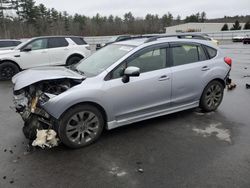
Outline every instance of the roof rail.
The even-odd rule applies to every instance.
[[[133,35],[135,36],[131,36],[131,37],[127,39],[129,40],[134,39],[147,38],[151,38],[156,36],[158,35]]]
[[[147,43],[150,42],[155,41],[160,38],[176,37],[180,39],[194,39],[205,40],[209,40],[209,37],[199,34],[174,34],[172,35],[160,35],[149,37],[149,39],[148,39],[143,43]]]

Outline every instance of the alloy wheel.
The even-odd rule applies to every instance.
[[[100,123],[98,118],[97,115],[90,111],[82,111],[73,115],[69,120],[66,127],[66,134],[69,140],[74,143],[79,144],[87,143],[95,139],[98,134]]]

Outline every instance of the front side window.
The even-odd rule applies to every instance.
[[[148,72],[161,69],[166,68],[166,49],[164,48],[157,48],[159,49],[147,50],[141,53],[129,60],[125,63],[122,64],[117,68],[113,71],[112,77],[113,79],[121,77],[126,67],[132,66],[140,68],[140,73]]]
[[[30,45],[32,46],[32,51],[35,50],[39,50],[48,48],[47,47],[47,39],[38,39],[34,41],[29,44]]]
[[[54,37],[56,38],[49,38],[49,46],[48,44],[49,48],[56,48],[65,47],[69,45],[66,39],[64,38]]]
[[[179,44],[181,45],[176,45],[172,46],[170,52],[172,56],[172,58],[173,66],[177,66],[192,63],[207,60],[206,55],[203,49],[201,46],[190,44]]]

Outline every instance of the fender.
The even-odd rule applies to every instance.
[[[105,105],[102,101],[103,92],[101,90],[92,88],[94,89],[83,90],[82,87],[81,83],[80,85],[73,88],[49,100],[49,101],[42,105],[42,107],[45,111],[58,120],[65,111],[66,111],[73,106],[77,105],[78,104],[86,102],[95,103],[102,107],[106,112],[106,114],[110,114],[106,111],[108,110],[108,106]]]

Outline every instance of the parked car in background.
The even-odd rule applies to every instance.
[[[219,45],[219,41],[211,37],[207,34],[202,33],[200,34],[194,33],[189,35],[193,36],[191,37],[195,39],[206,40],[210,41],[216,45]],[[188,37],[188,33],[187,33],[183,35],[187,35],[186,39]]]
[[[0,39],[0,51],[3,50],[10,50],[16,47],[17,46],[22,43],[20,40],[6,39]]]
[[[196,107],[200,107],[207,112],[216,110],[222,102],[224,89],[231,69],[232,60],[224,55],[218,47],[210,41],[184,37],[185,36],[156,36],[148,38],[134,39],[111,44],[99,50],[73,67],[59,67],[30,69],[22,72],[13,77],[14,89],[14,95],[16,110],[22,117],[25,123],[23,131],[26,137],[32,140],[36,138],[36,130],[54,129],[58,134],[59,139],[67,146],[73,148],[79,148],[90,144],[97,140],[104,128],[111,129],[136,122]]]
[[[65,65],[69,66],[78,63],[82,59],[87,57],[91,54],[90,47],[84,40],[82,37],[70,36],[49,36],[47,37],[41,37],[33,38],[21,44],[12,50],[8,50],[0,52],[0,79],[3,80],[11,79],[13,75],[14,75],[20,71],[26,69],[43,66]]]
[[[235,36],[232,38],[232,42],[242,42],[245,36],[239,35],[241,36]]]
[[[96,49],[97,50],[98,50],[103,47],[113,43],[121,41],[128,40],[134,37],[131,35],[116,35],[118,36],[114,36],[109,39],[111,40],[107,40],[109,41],[103,44],[97,44]]]
[[[244,37],[242,41],[243,41],[243,44],[250,44],[250,35],[249,37],[248,35]]]
[[[213,38],[208,36],[207,39],[208,37],[208,41],[209,40],[214,43],[214,44],[218,46],[219,45],[219,41]]]

